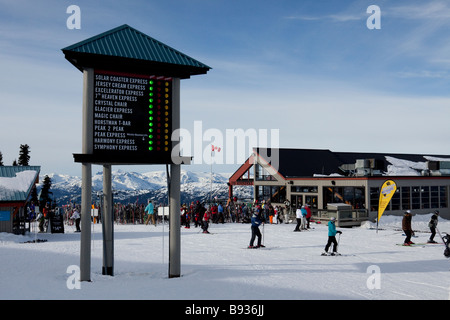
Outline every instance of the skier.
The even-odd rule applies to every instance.
[[[431,234],[430,239],[429,237],[428,243],[436,243],[438,242],[434,241],[434,238],[436,234],[436,229],[438,222],[439,211],[437,209],[432,216],[429,223],[428,224],[429,229],[430,227]]]
[[[410,210],[406,210],[404,214],[404,216],[402,220],[402,229],[404,232],[406,236],[406,237],[403,244],[405,246],[410,246],[411,244],[415,244],[411,241],[412,231],[411,223],[412,217],[411,212]]]
[[[302,220],[303,215],[302,214],[301,208],[299,205],[298,208],[296,210],[296,218],[297,224],[294,230],[294,232],[299,232],[301,231],[300,228]]]
[[[328,255],[328,250],[332,243],[333,245],[333,251],[330,255],[337,255],[337,247],[336,234],[342,234],[342,232],[336,230],[335,221],[336,217],[331,217],[330,221],[328,223],[328,241],[325,247],[325,249],[324,253],[322,253],[323,256]]]
[[[224,209],[221,202],[220,202],[218,206],[218,219],[217,223],[219,223],[219,222],[223,224],[224,223],[225,223]]]
[[[188,211],[186,204],[183,204],[181,209],[182,215],[183,217],[184,215],[185,228],[188,229],[190,228],[190,219],[191,221],[190,213]]]
[[[301,208],[301,212],[302,216],[301,221],[301,230],[307,230],[306,217],[308,213],[307,214],[307,209],[306,211],[304,204]]]
[[[152,219],[152,223],[156,226],[156,223],[154,217],[154,206],[151,200],[148,200],[148,204],[144,210],[144,212],[147,212],[147,218],[145,224],[148,225],[150,219]]]
[[[39,229],[39,233],[43,233],[44,231],[44,224],[45,220],[43,215],[40,211],[37,216],[36,221],[40,222],[39,223],[38,225]]]
[[[310,227],[310,222],[312,214],[310,207],[307,203],[305,206],[305,208],[307,212],[306,218],[307,222],[307,229],[311,228]]]
[[[208,230],[209,222],[211,214],[209,211],[210,210],[204,210],[204,213],[202,221],[202,227],[203,233],[207,234],[211,233]]]
[[[75,208],[72,214],[72,219],[75,220],[76,230],[75,232],[81,232],[80,225],[81,216],[77,209],[78,208]]]
[[[253,214],[251,220],[251,228],[252,234],[249,247],[247,248],[251,249],[256,248],[265,247],[265,246],[261,244],[261,237],[262,239],[261,233],[259,229],[259,227],[263,222],[261,218],[262,211],[260,206],[258,206],[258,207]],[[254,246],[254,241],[256,237],[258,238],[257,242],[257,246]]]

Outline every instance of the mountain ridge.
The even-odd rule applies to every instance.
[[[112,186],[115,202],[126,203],[146,203],[148,199],[152,199],[157,203],[167,203],[167,185],[166,172],[162,170],[142,173],[119,170],[112,170]],[[228,187],[227,183],[231,174],[227,173],[196,172],[191,171],[181,170],[180,183],[181,181],[181,203],[189,203],[193,201],[207,202],[211,199],[219,201],[226,201],[228,197]],[[81,177],[55,173],[48,174],[41,174],[40,179],[41,183],[38,187],[38,191],[42,185],[43,177],[47,175],[52,181],[51,191],[54,199],[59,206],[71,202],[81,203]],[[93,174],[92,179],[93,202],[99,201],[103,186],[103,174],[101,171]],[[253,188],[242,186],[235,186],[233,190],[234,195],[241,199],[252,199],[253,195]]]

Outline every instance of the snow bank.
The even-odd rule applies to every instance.
[[[378,226],[379,229],[399,230],[401,228],[403,216],[383,215],[380,220]],[[417,215],[413,214],[412,219],[412,227],[414,231],[423,232],[429,232],[428,222],[433,214],[429,213],[430,214],[423,214]],[[361,228],[366,229],[372,229],[376,228],[376,222],[366,221],[361,226]],[[450,225],[450,221],[439,217],[438,222],[438,227]],[[450,228],[448,231],[450,232]]]

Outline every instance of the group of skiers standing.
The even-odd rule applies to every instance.
[[[403,244],[405,246],[410,246],[415,243],[410,240],[413,234],[413,232],[411,224],[412,219],[412,215],[410,210],[406,210],[403,217],[402,222],[402,229],[406,237]],[[431,234],[429,240],[426,242],[431,243],[437,243],[434,239],[438,222],[439,211],[435,210],[428,224],[429,229],[430,227]]]
[[[296,218],[297,224],[294,230],[294,232],[298,232],[302,230],[305,230],[310,228],[310,221],[312,214],[308,204],[305,205],[299,206],[296,211]]]

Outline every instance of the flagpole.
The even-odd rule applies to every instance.
[[[212,161],[214,149],[214,147],[212,144],[211,154],[211,158],[210,162],[211,160],[210,167],[210,189],[209,200],[209,204],[211,204],[212,194],[212,177],[213,179],[212,170],[212,162],[214,161]]]

